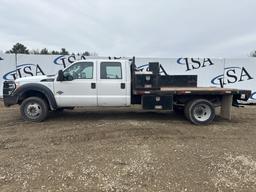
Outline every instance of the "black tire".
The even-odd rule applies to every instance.
[[[40,122],[46,119],[48,115],[49,111],[49,109],[48,105],[46,101],[38,97],[29,97],[23,101],[20,107],[20,110],[22,118],[27,121],[36,122]]]
[[[207,124],[211,123],[214,119],[216,115],[214,105],[209,101],[205,99],[196,99],[187,103],[185,107],[185,115],[188,120],[192,123],[196,125]]]

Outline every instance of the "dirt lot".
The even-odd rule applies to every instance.
[[[36,124],[22,121],[20,117],[18,107],[4,108],[0,101],[0,191],[122,191],[216,191],[256,191],[256,107],[250,107],[234,109],[234,116],[232,121],[226,121],[218,117],[211,126],[193,126],[182,117],[171,113],[142,113],[135,109],[109,110],[86,110],[82,109],[56,114],[51,114],[46,122]]]

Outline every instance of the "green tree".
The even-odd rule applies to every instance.
[[[43,48],[40,52],[40,54],[43,54],[48,55],[49,53],[48,49],[47,48]]]
[[[86,51],[81,54],[85,56],[90,56],[90,52]]]
[[[61,48],[60,54],[63,55],[69,55],[69,53],[65,48]]]
[[[8,53],[25,54],[40,54],[49,55],[47,54],[56,55],[69,55],[69,52],[65,49],[67,48],[61,48],[61,50],[59,51],[54,50],[50,51],[46,48],[40,49],[42,50],[37,49],[33,49],[29,50],[27,47],[20,43],[15,43],[17,44],[13,45],[12,49],[8,51],[5,52]],[[82,53],[78,53],[78,55],[89,56],[97,56],[97,53],[85,51],[81,54]],[[73,52],[72,55],[74,54]]]
[[[54,55],[58,55],[61,54],[57,51],[54,50],[50,52],[52,53],[50,54]]]
[[[29,49],[28,51],[27,47],[20,43],[16,43],[10,51],[7,51],[7,53],[12,53],[19,54],[17,53],[22,54],[29,54]]]
[[[39,50],[37,49],[33,49],[29,51],[29,54],[33,54],[37,55],[40,54]]]

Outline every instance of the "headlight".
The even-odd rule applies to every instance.
[[[11,95],[14,90],[16,89],[16,85],[14,81],[5,81],[4,83],[3,90],[3,94],[6,95]]]
[[[9,83],[9,84],[8,88],[12,90],[14,90],[16,88],[16,84],[14,83]]]

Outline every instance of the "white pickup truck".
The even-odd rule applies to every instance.
[[[244,90],[231,89],[212,87],[197,87],[197,76],[193,75],[168,75],[159,63],[149,63],[148,71],[144,72],[136,68],[135,58],[128,60],[83,60],[75,62],[63,70],[60,70],[57,75],[47,76],[38,76],[22,78],[12,81],[5,81],[3,90],[5,106],[10,106],[15,104],[19,104],[22,117],[26,120],[37,122],[43,121],[47,116],[49,111],[54,111],[77,107],[102,107],[120,107],[136,105],[140,105],[142,110],[151,110],[182,111],[188,120],[195,124],[206,124],[212,122],[215,116],[215,107],[221,106],[221,116],[228,119],[231,119],[231,106],[238,106],[239,100],[248,100],[252,91]]]

